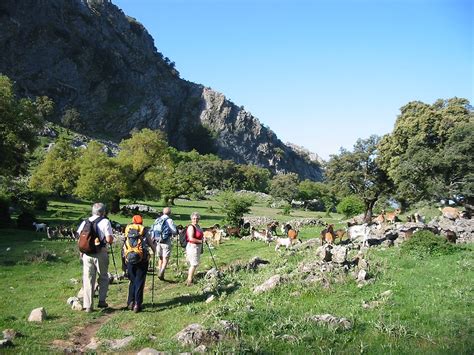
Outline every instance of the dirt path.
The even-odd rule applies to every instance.
[[[95,319],[91,322],[78,326],[74,328],[70,337],[68,340],[57,340],[53,341],[53,347],[62,349],[67,353],[82,353],[88,350],[95,350],[93,349],[86,349],[86,346],[90,344],[94,347],[93,340],[95,335],[102,325],[106,323],[110,319],[114,316],[115,310],[110,310],[108,311],[103,311],[100,317]]]

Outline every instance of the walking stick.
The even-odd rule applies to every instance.
[[[156,253],[153,253],[152,270],[152,308],[154,308],[154,285],[155,267],[155,263]]]
[[[176,268],[178,272],[179,270],[178,264],[179,252],[179,245],[180,247],[179,240],[179,235],[178,233],[176,240]]]
[[[116,277],[118,278],[118,274],[116,265],[114,256],[112,244],[109,244],[110,246],[111,253],[114,266],[115,272]]]
[[[218,267],[217,266],[214,258],[210,247],[206,239],[205,242],[208,248],[212,259],[215,267],[216,269],[216,271],[218,271]]]

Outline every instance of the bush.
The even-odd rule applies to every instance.
[[[245,213],[249,212],[251,207],[255,200],[255,198],[251,196],[241,195],[229,192],[224,192],[219,195],[218,199],[222,209],[226,215],[226,223],[227,223],[233,226],[238,226],[241,219]]]
[[[459,248],[449,243],[445,238],[436,235],[429,231],[419,231],[415,232],[411,238],[402,244],[401,248],[402,252],[404,252],[420,258],[423,258],[431,256],[437,256],[451,254]]]
[[[337,206],[336,208],[337,212],[344,215],[348,218],[359,214],[364,213],[364,204],[362,200],[358,197],[354,195],[344,197],[341,201]]]

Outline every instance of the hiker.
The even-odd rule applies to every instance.
[[[165,207],[161,216],[157,218],[151,228],[153,235],[153,239],[156,244],[156,248],[157,254],[159,258],[158,263],[158,277],[160,280],[164,280],[164,275],[170,256],[171,256],[173,235],[177,235],[177,229],[172,219],[170,218],[171,210],[169,207]]]
[[[187,227],[186,234],[186,238],[188,242],[186,246],[186,259],[190,266],[186,283],[187,286],[190,286],[193,282],[193,277],[196,269],[199,264],[200,256],[202,252],[203,244],[203,232],[201,228],[198,223],[200,219],[200,214],[197,212],[193,212],[191,215],[191,224]]]
[[[110,221],[105,217],[106,209],[104,203],[95,203],[92,207],[92,216],[87,219],[92,223],[97,238],[95,238],[96,252],[91,254],[81,253],[81,257],[83,262],[83,288],[84,294],[83,305],[86,312],[91,312],[93,309],[93,299],[97,274],[98,275],[99,295],[98,308],[104,308],[108,307],[106,300],[109,284],[108,271],[109,259],[106,244],[112,244],[114,239]],[[86,224],[85,219],[78,228],[77,233],[80,234]]]
[[[148,265],[149,254],[147,249],[149,245],[155,254],[156,250],[152,240],[146,231],[143,225],[143,218],[139,215],[134,215],[132,219],[132,224],[127,225],[125,232],[125,241],[123,247],[123,257],[126,264],[128,279],[130,279],[127,303],[127,308],[134,311],[136,313],[142,311],[143,295]]]

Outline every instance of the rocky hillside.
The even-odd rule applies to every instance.
[[[303,178],[321,180],[321,166],[306,153],[292,148],[280,141],[273,131],[263,125],[250,113],[226,99],[223,95],[201,85],[181,79],[173,63],[156,49],[152,38],[141,24],[125,14],[108,0],[1,0],[0,5],[0,72],[15,81],[18,94],[24,96],[46,95],[54,100],[56,109],[53,120],[59,123],[65,111],[74,108],[79,112],[83,132],[91,136],[111,139],[117,141],[128,136],[131,130],[145,128],[160,129],[167,133],[170,144],[182,150],[196,149],[202,153],[215,153],[225,159],[231,159],[239,163],[250,163],[269,168],[275,172],[296,172]]]

